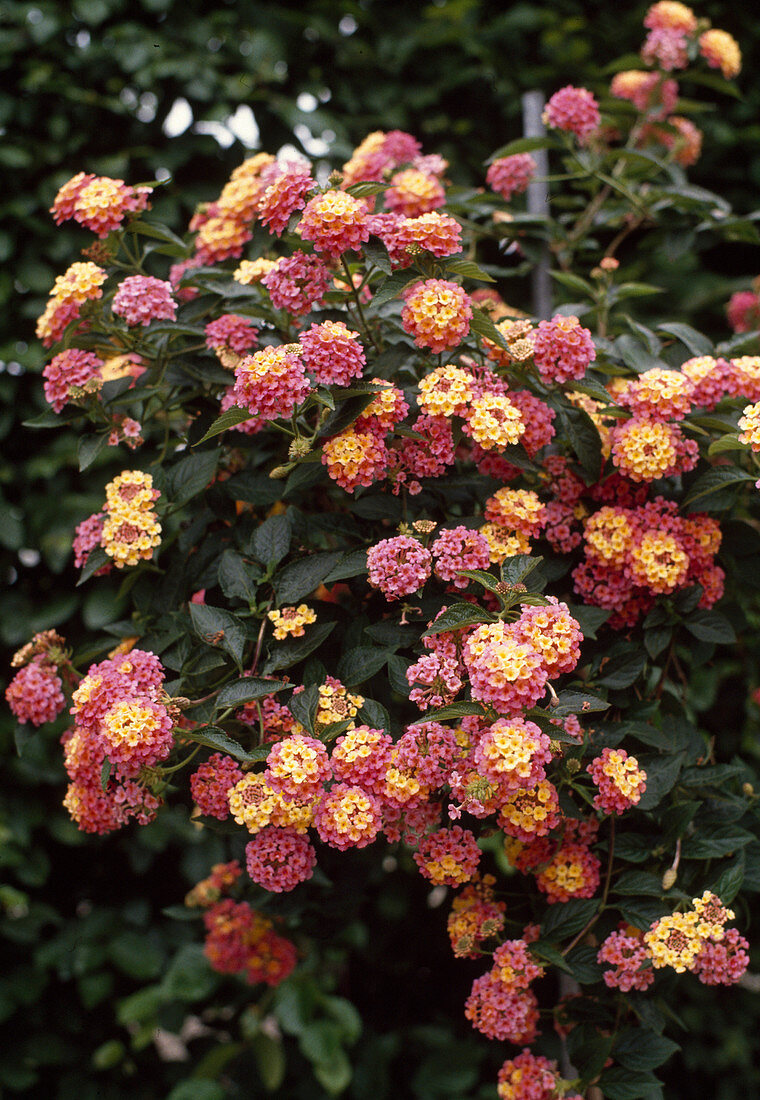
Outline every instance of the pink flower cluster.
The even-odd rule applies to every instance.
[[[226,792],[243,778],[243,773],[236,761],[231,757],[221,753],[214,753],[209,757],[208,761],[200,765],[190,777],[190,791],[192,797],[202,814],[223,820],[229,816],[230,810]]]
[[[382,540],[368,550],[367,559],[369,582],[372,587],[378,588],[389,601],[411,595],[424,585],[431,573],[432,559],[431,553],[416,539],[409,536],[402,535]]]
[[[260,422],[289,417],[311,391],[311,385],[306,377],[299,344],[287,344],[276,347],[266,347],[242,359],[235,368],[235,381],[233,395],[237,404],[248,409]]]
[[[597,356],[590,331],[582,326],[577,317],[559,315],[548,321],[540,321],[533,336],[534,352],[534,362],[543,381],[547,383],[562,383],[570,380],[583,378],[588,367]]]
[[[463,589],[469,584],[469,578],[459,575],[459,570],[485,570],[489,568],[490,558],[488,543],[480,533],[459,524],[456,528],[442,530],[431,546],[431,551],[434,561],[434,573],[442,580],[451,582],[454,588]]]
[[[600,115],[598,102],[592,93],[586,89],[568,85],[553,94],[547,104],[545,111],[546,124],[552,128],[574,133],[582,143],[600,126]]]
[[[57,225],[72,218],[96,234],[101,239],[119,227],[127,214],[139,212],[145,209],[152,189],[148,186],[132,187],[119,180],[79,172],[63,186],[56,195],[51,211]]]
[[[17,672],[6,689],[5,698],[11,710],[19,722],[31,724],[38,727],[55,719],[65,707],[65,700],[62,690],[63,686],[55,665],[46,654],[37,654]]]
[[[486,182],[491,189],[499,194],[507,201],[515,194],[520,194],[527,189],[536,172],[536,163],[533,157],[527,153],[520,153],[495,159],[489,167],[486,176]]]
[[[246,867],[250,878],[258,885],[271,892],[288,892],[311,877],[316,863],[316,851],[306,836],[290,826],[279,827],[271,825],[260,830],[246,846]]]
[[[618,988],[625,992],[632,990],[644,991],[654,982],[655,974],[650,964],[650,959],[641,930],[622,924],[619,929],[613,932],[605,939],[600,948],[597,957],[598,962],[610,964],[614,969],[605,970],[603,977],[606,985],[610,988]]]
[[[443,828],[427,835],[422,838],[413,857],[421,874],[436,885],[456,886],[469,881],[476,872],[482,854],[473,833],[456,825],[451,828]]]
[[[56,412],[60,412],[69,400],[73,387],[83,387],[90,378],[99,377],[103,362],[96,354],[78,349],[71,348],[58,353],[43,370],[45,397]]]
[[[112,303],[112,310],[114,314],[123,318],[130,325],[147,325],[154,320],[175,320],[177,306],[172,294],[172,287],[169,282],[149,276],[133,275],[122,280],[118,287]]]
[[[317,384],[348,386],[352,379],[361,377],[366,361],[364,350],[358,339],[358,333],[349,329],[342,321],[327,321],[320,324],[314,324],[299,337],[303,362],[306,370],[315,377]]]
[[[284,231],[292,214],[298,210],[302,210],[305,204],[305,197],[317,187],[308,167],[296,163],[286,165],[281,174],[264,190],[258,205],[258,220],[274,234],[281,235]]]
[[[320,300],[328,288],[330,281],[330,272],[318,256],[295,250],[292,254],[277,261],[276,265],[261,278],[261,283],[268,290],[273,306],[278,309],[284,309],[294,317],[308,313]]]
[[[205,326],[206,345],[210,350],[229,349],[238,354],[244,354],[257,344],[258,331],[251,323],[250,318],[234,314],[223,314]]]
[[[245,902],[236,903],[230,898],[225,898],[210,907],[203,916],[207,933],[204,951],[212,969],[222,973],[244,973],[249,983],[263,982],[272,987],[279,985],[293,970],[297,961],[297,950],[291,941],[276,934],[270,920],[254,910]]]

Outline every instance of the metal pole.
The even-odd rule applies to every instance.
[[[534,315],[540,319],[549,319],[552,314],[552,288],[550,272],[550,255],[548,245],[543,245],[540,256],[531,273],[532,289],[532,305]],[[536,178],[529,184],[527,191],[527,208],[529,213],[544,216],[549,214],[548,157],[546,149],[539,149],[532,153],[537,166]],[[524,137],[542,137],[546,134],[542,118],[545,101],[543,93],[539,91],[529,91],[521,96]]]

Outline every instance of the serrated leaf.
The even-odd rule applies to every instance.
[[[549,273],[556,282],[575,293],[593,299],[595,294],[594,289],[588,281],[572,273],[554,270]]]
[[[86,562],[82,569],[76,587],[80,586],[100,569],[109,564],[113,564],[113,559],[109,556],[103,548],[98,546],[93,549],[89,554]]]
[[[453,703],[443,707],[429,710],[421,717],[415,720],[412,725],[428,722],[442,722],[467,716],[482,716],[486,714],[486,709],[479,703],[467,701]]]
[[[371,728],[383,730],[387,733],[391,733],[391,722],[388,710],[381,704],[373,699],[365,698],[361,708],[358,710],[358,716],[361,722],[370,726]]]
[[[506,349],[507,345],[505,338],[485,311],[478,307],[472,308],[472,317],[470,321],[470,327],[471,331],[482,337],[486,338],[494,343],[499,347]]]
[[[739,450],[743,451],[747,449],[747,444],[740,441],[737,434],[727,434],[714,441],[710,445],[707,452],[709,457],[719,454]]]
[[[541,925],[542,936],[550,937],[554,940],[560,940],[574,936],[581,930],[596,912],[599,906],[597,901],[593,900],[572,899],[566,903],[549,907],[546,912],[546,916]]]
[[[747,830],[732,826],[717,826],[713,825],[709,832],[689,837],[684,840],[682,852],[685,859],[709,859],[729,855],[754,842],[756,838]]]
[[[289,668],[305,659],[325,641],[336,625],[333,621],[328,623],[317,623],[310,628],[309,634],[304,637],[283,643],[278,643],[266,664],[265,671],[269,672]]]
[[[288,708],[296,721],[300,723],[310,735],[314,735],[314,721],[320,699],[318,685],[313,684],[303,690],[293,694],[288,703]]]
[[[268,518],[256,528],[250,538],[246,548],[263,566],[270,567],[277,565],[288,553],[292,536],[290,522],[287,515],[280,514]]]
[[[646,660],[644,655],[636,651],[632,651],[609,659],[603,665],[603,675],[598,679],[597,683],[615,690],[622,690],[634,684],[644,670]]]
[[[674,1042],[650,1030],[635,1028],[622,1032],[615,1044],[613,1057],[628,1070],[639,1071],[646,1071],[654,1069],[666,1062],[680,1047]]]
[[[337,677],[348,687],[353,687],[362,683],[376,674],[385,664],[389,656],[388,650],[373,647],[363,646],[354,648],[343,654],[338,663],[337,670]]]
[[[495,283],[495,279],[487,273],[477,264],[473,261],[465,259],[446,260],[445,267],[445,271],[458,275],[462,277],[485,282]]]
[[[216,700],[216,706],[218,710],[236,706],[242,706],[247,703],[281,691],[294,686],[280,680],[251,677],[247,677],[231,683],[222,688]]]
[[[710,505],[714,502],[719,508],[722,501],[711,502],[709,497],[714,496],[731,487],[738,487],[741,483],[752,482],[756,480],[754,476],[735,467],[719,466],[712,468],[700,477],[691,487],[683,501],[682,507],[694,511],[694,505],[699,504],[698,510],[713,510]]]
[[[248,752],[236,741],[232,738],[220,727],[208,725],[194,730],[182,730],[183,738],[226,754],[242,762],[249,762],[252,758]]]
[[[657,1092],[652,1093],[652,1088],[657,1089],[659,1083],[656,1077],[650,1073],[633,1071],[622,1067],[616,1067],[604,1072],[598,1083],[599,1088],[606,1100],[649,1100],[653,1095],[657,1097]]]
[[[582,714],[607,710],[610,705],[606,700],[594,695],[567,690],[559,692],[558,703],[552,708],[552,712],[555,717],[565,717],[571,714]]]
[[[207,431],[198,442],[195,446],[199,446],[208,440],[235,426],[240,424],[247,420],[251,419],[251,413],[236,406],[232,406],[215,419]]]
[[[683,621],[684,627],[693,635],[701,641],[723,644],[732,644],[737,640],[733,627],[727,618],[719,612],[711,610],[695,612]]]
[[[367,570],[367,550],[357,550],[346,554],[328,574],[324,579],[324,583],[328,585],[343,580],[366,574]]]
[[[563,406],[560,410],[560,421],[572,447],[585,474],[590,481],[597,481],[603,463],[602,442],[597,429],[590,417],[583,409]]]
[[[657,324],[657,330],[674,336],[687,347],[692,356],[712,356],[714,352],[714,347],[711,341],[703,334],[686,324],[678,322],[670,322]]]
[[[392,263],[387,248],[380,238],[374,236],[370,236],[369,240],[363,244],[363,252],[365,257],[375,266],[389,276],[392,271]]]
[[[229,548],[223,553],[219,562],[218,573],[219,584],[228,599],[239,598],[251,603],[254,599],[256,590],[255,576],[260,574],[260,569],[256,566],[247,565],[242,556],[235,551]]]
[[[653,757],[641,758],[638,763],[646,773],[646,787],[638,803],[638,810],[650,810],[656,808],[662,800],[674,787],[684,761],[684,753],[679,753],[675,756]]]
[[[496,617],[484,609],[468,603],[459,603],[450,606],[440,613],[431,625],[422,633],[421,638],[430,637],[440,633],[464,628],[471,625],[497,621]]]
[[[742,850],[739,857],[734,864],[723,871],[711,887],[713,893],[717,895],[725,905],[729,905],[737,895],[743,884],[745,876],[745,860],[744,851]]]
[[[496,592],[500,581],[490,573],[482,570],[458,570],[458,575],[467,577],[477,582],[490,591]]]
[[[242,671],[242,658],[247,639],[245,628],[241,620],[227,610],[211,607],[210,605],[188,604],[191,621],[196,632],[206,644],[218,646],[230,654]]]
[[[372,302],[374,308],[382,305],[398,296],[404,288],[414,282],[419,281],[419,275],[411,275],[406,271],[400,271],[387,276],[379,286],[373,293]]]
[[[623,874],[615,882],[613,888],[616,893],[625,895],[661,897],[664,893],[661,876],[641,871],[631,871]]]
[[[291,605],[313,592],[338,565],[344,557],[341,551],[318,553],[289,564],[275,576],[273,583],[279,606]]]
[[[207,487],[213,478],[216,471],[219,455],[217,451],[196,452],[182,458],[172,470],[169,479],[167,494],[172,503],[178,506],[182,506]]]

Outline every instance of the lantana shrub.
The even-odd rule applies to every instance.
[[[198,912],[209,966],[248,983],[269,1043],[279,1042],[287,990],[319,959],[319,905],[342,884],[320,871],[330,848],[383,869],[400,864],[446,900],[452,957],[482,962],[461,1012],[476,1030],[505,1049],[494,1091],[500,1097],[660,1097],[656,1070],[677,1047],[663,1035],[677,981],[732,985],[749,965],[742,886],[758,887],[754,777],[747,762],[727,761],[700,725],[692,688],[721,645],[734,644],[756,577],[760,431],[760,360],[730,340],[718,348],[657,300],[657,287],[624,277],[632,244],[674,225],[715,238],[733,219],[724,201],[687,183],[701,141],[672,73],[738,72],[739,47],[678,2],[650,7],[640,69],[617,72],[605,97],[568,85],[548,98],[545,137],[516,140],[496,153],[474,192],[450,186],[447,163],[401,131],[371,133],[342,168],[324,179],[320,166],[261,153],[247,159],[181,237],[149,215],[152,186],[77,174],[52,202],[57,223],[73,218],[97,238],[56,282],[37,331],[50,356],[42,372],[50,411],[36,422],[80,424],[79,466],[94,473],[115,447],[124,469],[103,486],[101,508],[80,521],[72,547],[82,584],[119,576],[130,612],[80,659],[53,630],[36,635],[17,655],[7,702],[20,721],[38,727],[67,710],[65,807],[86,834],[149,825],[167,801],[185,801],[200,827],[220,830],[229,854],[186,897],[188,916]],[[526,276],[548,243],[559,290],[573,297],[543,319],[507,305],[509,281]],[[337,1096],[352,1073],[339,1044],[357,1039],[352,1025],[326,1051],[306,1044],[321,1085]],[[556,172],[551,213],[538,218],[520,206],[544,147]],[[656,302],[643,325],[627,308],[648,295]],[[267,1088],[279,1087],[271,1061],[262,1070]]]

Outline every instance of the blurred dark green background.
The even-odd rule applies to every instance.
[[[168,178],[153,204],[156,215],[181,233],[197,202],[215,198],[234,166],[257,148],[275,153],[289,143],[333,167],[371,130],[401,128],[449,159],[455,182],[483,184],[483,161],[495,147],[521,135],[521,93],[538,87],[548,95],[567,82],[605,93],[611,62],[640,48],[645,7],[564,0],[512,4],[497,0],[241,2],[185,0],[78,0],[74,2],[0,3],[0,157],[3,185],[0,195],[0,637],[3,681],[10,653],[36,630],[63,625],[75,645],[120,616],[116,580],[76,590],[70,550],[74,524],[99,506],[102,486],[117,469],[106,453],[84,478],[77,473],[73,432],[23,429],[19,422],[45,408],[39,374],[47,356],[34,338],[34,324],[55,279],[92,239],[71,222],[57,230],[47,211],[59,186],[79,170],[141,181]],[[162,984],[160,1023],[174,1032],[215,994],[219,984],[197,966],[196,929],[161,916],[223,851],[217,839],[198,836],[181,809],[151,830],[102,840],[77,835],[60,805],[65,782],[55,732],[35,736],[15,757],[15,725],[3,710],[0,803],[0,1091],[46,1097],[164,1097],[198,1065],[198,1049],[208,1054],[207,1078],[171,1095],[215,1100],[214,1037],[191,1042],[189,1062],[159,1058],[150,1024],[158,1002],[138,1001],[143,983]],[[463,999],[469,972],[453,995],[432,958],[393,980],[416,984],[394,1032],[390,1019],[370,1019],[354,1057],[359,1067],[352,1096],[489,1097],[477,1091],[483,1059],[487,1081],[504,1054],[475,1039],[459,1018],[449,1027],[433,1006]],[[745,59],[736,99],[693,84],[682,91],[704,105],[695,120],[705,132],[704,155],[691,174],[694,182],[722,194],[743,214],[756,208],[760,170],[760,24],[740,7],[722,2],[695,4],[695,11],[739,39]],[[683,1016],[693,1030],[670,1074],[667,1095],[675,1100],[698,1095],[724,1100],[760,1095],[760,1070],[752,1062],[760,1015],[752,993],[697,990],[684,982]],[[729,293],[760,272],[757,246],[738,242],[701,256],[701,271],[682,260],[682,319],[719,337],[728,335],[721,309]],[[431,915],[405,881],[368,892],[379,917],[402,943],[411,924],[445,948],[441,913]],[[323,1097],[300,1059],[282,1096]],[[379,955],[364,943],[357,921],[356,955],[383,993]],[[735,743],[757,734],[757,718],[735,706]],[[254,1068],[251,1091],[229,1095],[263,1096]],[[719,677],[710,706],[721,707]]]

